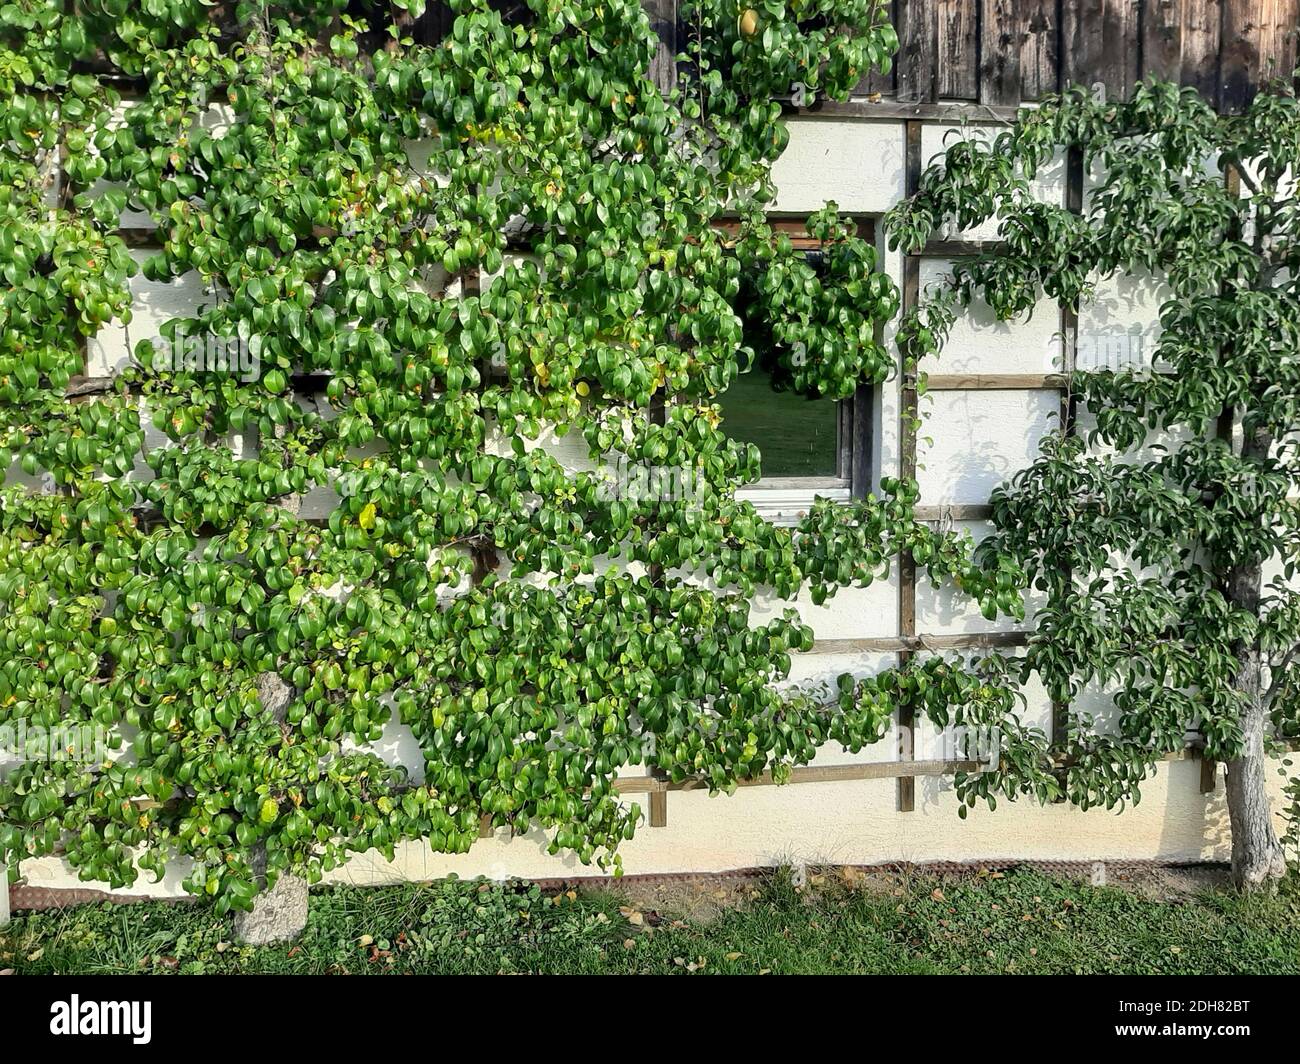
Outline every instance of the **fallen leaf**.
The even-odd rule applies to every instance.
[[[358,941],[358,947],[363,948],[370,946],[374,941],[373,936],[367,934],[360,937]]]
[[[932,899],[936,901],[945,901],[945,896],[941,889],[935,888],[931,894]]]
[[[729,961],[734,961],[738,959],[742,956],[742,953],[733,951],[725,954],[725,958]]]

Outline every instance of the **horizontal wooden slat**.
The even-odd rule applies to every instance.
[[[116,235],[130,247],[148,249],[162,249],[163,239],[158,229],[139,227],[124,227],[116,230]]]
[[[1005,240],[933,240],[926,243],[923,249],[915,254],[927,258],[955,258],[972,257],[1006,248]]]
[[[912,652],[1025,646],[1030,633],[1020,631],[944,634],[924,634],[913,636],[891,636],[850,639],[815,639],[812,649],[803,653],[813,655],[870,652]]]
[[[983,766],[981,762],[970,760],[929,760],[927,761],[887,762],[797,767],[792,769],[789,783],[821,783],[876,779],[894,779],[906,777],[951,775],[960,772],[978,772]],[[621,794],[637,793],[660,794],[676,791],[706,790],[710,786],[706,780],[688,779],[676,782],[647,775],[619,778],[612,782],[614,790]],[[764,772],[761,776],[737,781],[738,787],[767,786],[775,785],[770,772]]]
[[[992,515],[992,506],[987,504],[942,504],[938,505],[922,505],[914,507],[914,516],[916,520],[925,522],[938,521],[971,521],[988,520]]]
[[[937,374],[926,377],[926,388],[930,391],[978,390],[1052,390],[1064,387],[1067,378],[1062,374]]]
[[[819,116],[858,119],[933,121],[948,124],[967,122],[987,124],[1010,124],[1017,115],[1018,107],[952,102],[903,101],[884,98],[878,99],[860,98],[842,102],[822,101],[804,109],[782,101],[783,114],[792,115]]]

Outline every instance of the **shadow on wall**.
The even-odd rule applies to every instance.
[[[1232,826],[1227,811],[1227,797],[1223,783],[1223,765],[1217,765],[1214,774],[1214,790],[1207,793],[1200,792],[1201,761],[1175,762],[1170,767],[1170,805],[1176,800],[1189,821],[1180,824],[1179,818],[1166,815],[1160,841],[1160,853],[1177,853],[1183,846],[1184,836],[1202,840],[1200,856],[1209,860],[1225,860],[1232,853]],[[1192,787],[1194,794],[1189,796],[1177,792]]]
[[[1059,424],[1059,394],[1053,391],[955,391],[928,393],[918,450],[918,480],[925,505],[986,505],[994,489],[1037,460],[1041,440]],[[982,616],[976,602],[956,588],[945,585],[935,590],[924,575],[919,573],[917,593],[917,630],[929,634],[994,631],[1032,626],[1032,617],[1037,598],[1030,594],[1023,626],[1002,617],[989,621]],[[988,523],[964,523],[977,541],[992,529]]]

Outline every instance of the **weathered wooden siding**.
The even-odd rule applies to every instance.
[[[860,91],[894,97],[901,102],[969,101],[996,107],[1014,106],[1075,83],[1105,85],[1109,94],[1125,94],[1144,76],[1155,75],[1197,88],[1208,100],[1225,111],[1240,111],[1269,77],[1290,74],[1296,67],[1300,0],[892,0],[891,12],[901,43],[893,73],[865,80]]]

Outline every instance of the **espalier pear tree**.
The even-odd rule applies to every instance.
[[[993,718],[1010,704],[933,661],[817,693],[781,685],[813,634],[796,612],[751,625],[748,604],[757,587],[823,598],[884,574],[900,549],[996,609],[1019,608],[1008,574],[975,568],[965,541],[914,521],[915,485],[889,481],[881,498],[816,506],[797,529],[769,525],[735,491],[760,475],[760,453],[727,437],[714,400],[761,351],[782,385],[827,402],[887,376],[894,361],[873,335],[899,302],[871,247],[830,207],[808,220],[824,251],[817,270],[765,221],[773,165],[789,140],[775,96],[845,96],[870,67],[884,67],[898,44],[877,0],[687,4],[680,79],[665,93],[649,78],[657,41],[636,0],[453,0],[449,33],[434,46],[409,39],[416,2],[376,5],[370,22],[350,20],[342,3],[10,2],[0,5],[0,472],[0,722],[98,727],[119,754],[96,760],[29,758],[0,781],[0,843],[11,859],[59,852],[84,878],[121,886],[183,857],[189,889],[240,911],[284,875],[314,881],[354,852],[420,839],[440,853],[469,850],[484,818],[500,829],[544,832],[550,849],[613,865],[641,815],[614,791],[618,768],[637,763],[723,791],[768,769],[780,780],[830,738],[855,750],[884,736],[900,697],[942,716],[951,702],[982,701]],[[197,278],[207,290],[200,306],[150,335],[132,321],[128,282],[140,258],[145,279]],[[133,361],[108,383],[81,379],[84,337],[127,326]],[[395,724],[408,727],[423,755],[415,774],[379,758],[372,743]],[[131,255],[116,230],[125,206],[152,219],[161,249]],[[539,443],[553,430],[582,440],[593,468],[576,471]],[[243,344],[258,362],[187,357]],[[114,87],[123,74],[140,87],[127,108]],[[300,502],[335,500],[326,518]]]
[[[1000,246],[956,265],[949,284],[931,295],[904,331],[919,352],[936,351],[957,308],[980,296],[1003,320],[1027,315],[1044,294],[1077,311],[1112,278],[1163,286],[1158,332],[1140,365],[1106,366],[1088,362],[1093,336],[1079,335],[1079,365],[1068,381],[1078,421],[1044,440],[1040,458],[992,496],[994,533],[979,546],[985,561],[997,557],[1021,566],[1041,600],[1028,650],[1007,675],[1039,676],[1057,702],[1069,705],[1068,739],[1054,754],[1069,799],[1083,807],[1137,800],[1139,785],[1164,755],[1181,751],[1194,733],[1206,756],[1225,763],[1234,878],[1246,889],[1267,884],[1285,871],[1267,788],[1270,753],[1300,730],[1300,597],[1294,577],[1300,554],[1300,209],[1293,184],[1300,161],[1300,105],[1288,84],[1261,93],[1242,115],[1218,115],[1191,90],[1147,82],[1125,102],[1106,102],[1078,88],[1029,111],[990,142],[955,143],[924,175],[917,195],[897,208],[889,220],[893,242],[916,247],[937,227],[999,220]],[[1058,153],[1072,158],[1089,180],[1081,212],[1032,197],[1029,182]],[[1081,695],[1097,685],[1114,689],[1113,714],[1094,722]]]

